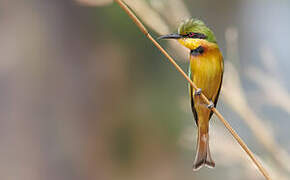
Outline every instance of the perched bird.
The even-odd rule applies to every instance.
[[[196,155],[193,166],[193,170],[197,170],[206,164],[207,168],[216,166],[210,154],[209,143],[209,123],[212,113],[211,108],[216,107],[221,87],[223,75],[223,57],[220,50],[213,32],[200,20],[196,19],[190,19],[181,23],[178,28],[178,33],[161,36],[159,39],[176,39],[182,45],[186,47],[190,50],[190,57],[189,76],[191,79],[199,89],[195,90],[189,83],[189,87],[191,106],[192,110],[198,130],[197,146]],[[210,100],[211,104],[207,105],[200,96],[201,92]]]

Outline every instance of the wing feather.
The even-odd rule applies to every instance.
[[[189,84],[188,83],[190,96],[191,103],[191,107],[194,117],[196,123],[198,126],[198,118],[196,110],[194,104],[194,100],[193,95],[194,97],[193,92],[193,87]],[[190,73],[188,73],[191,80],[193,80],[193,79],[190,66],[189,65],[189,70],[188,72]]]

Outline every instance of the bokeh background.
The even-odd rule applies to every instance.
[[[120,179],[129,180],[225,179],[238,180],[259,180],[263,178],[254,165],[216,117],[211,119],[210,140],[212,155],[216,162],[216,168],[210,169],[204,168],[197,172],[192,172],[192,161],[195,153],[196,131],[188,97],[187,83],[166,59],[137,28],[117,4],[109,0],[30,0],[20,1],[0,0],[0,169],[0,180],[105,180]],[[290,151],[289,132],[290,99],[289,95],[290,83],[289,79],[290,1],[282,0],[221,0],[217,1],[203,0],[125,0],[146,25],[154,37],[170,32],[175,31],[179,22],[191,16],[201,18],[214,30],[225,59],[225,79],[218,108],[225,117],[253,151],[269,172],[273,179],[286,180],[290,178],[289,155]],[[188,64],[188,52],[174,42],[162,41],[161,43],[186,71]]]

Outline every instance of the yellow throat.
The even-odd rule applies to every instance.
[[[215,43],[209,42],[207,40],[201,39],[185,38],[180,38],[182,39],[178,39],[178,42],[182,45],[190,49],[191,50],[193,50],[199,47],[200,46],[201,46],[207,49],[217,49],[218,47],[219,46]]]

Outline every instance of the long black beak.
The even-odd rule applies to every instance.
[[[183,37],[184,36],[182,36],[178,34],[167,34],[169,35],[164,35],[157,38],[160,39],[179,39]]]

